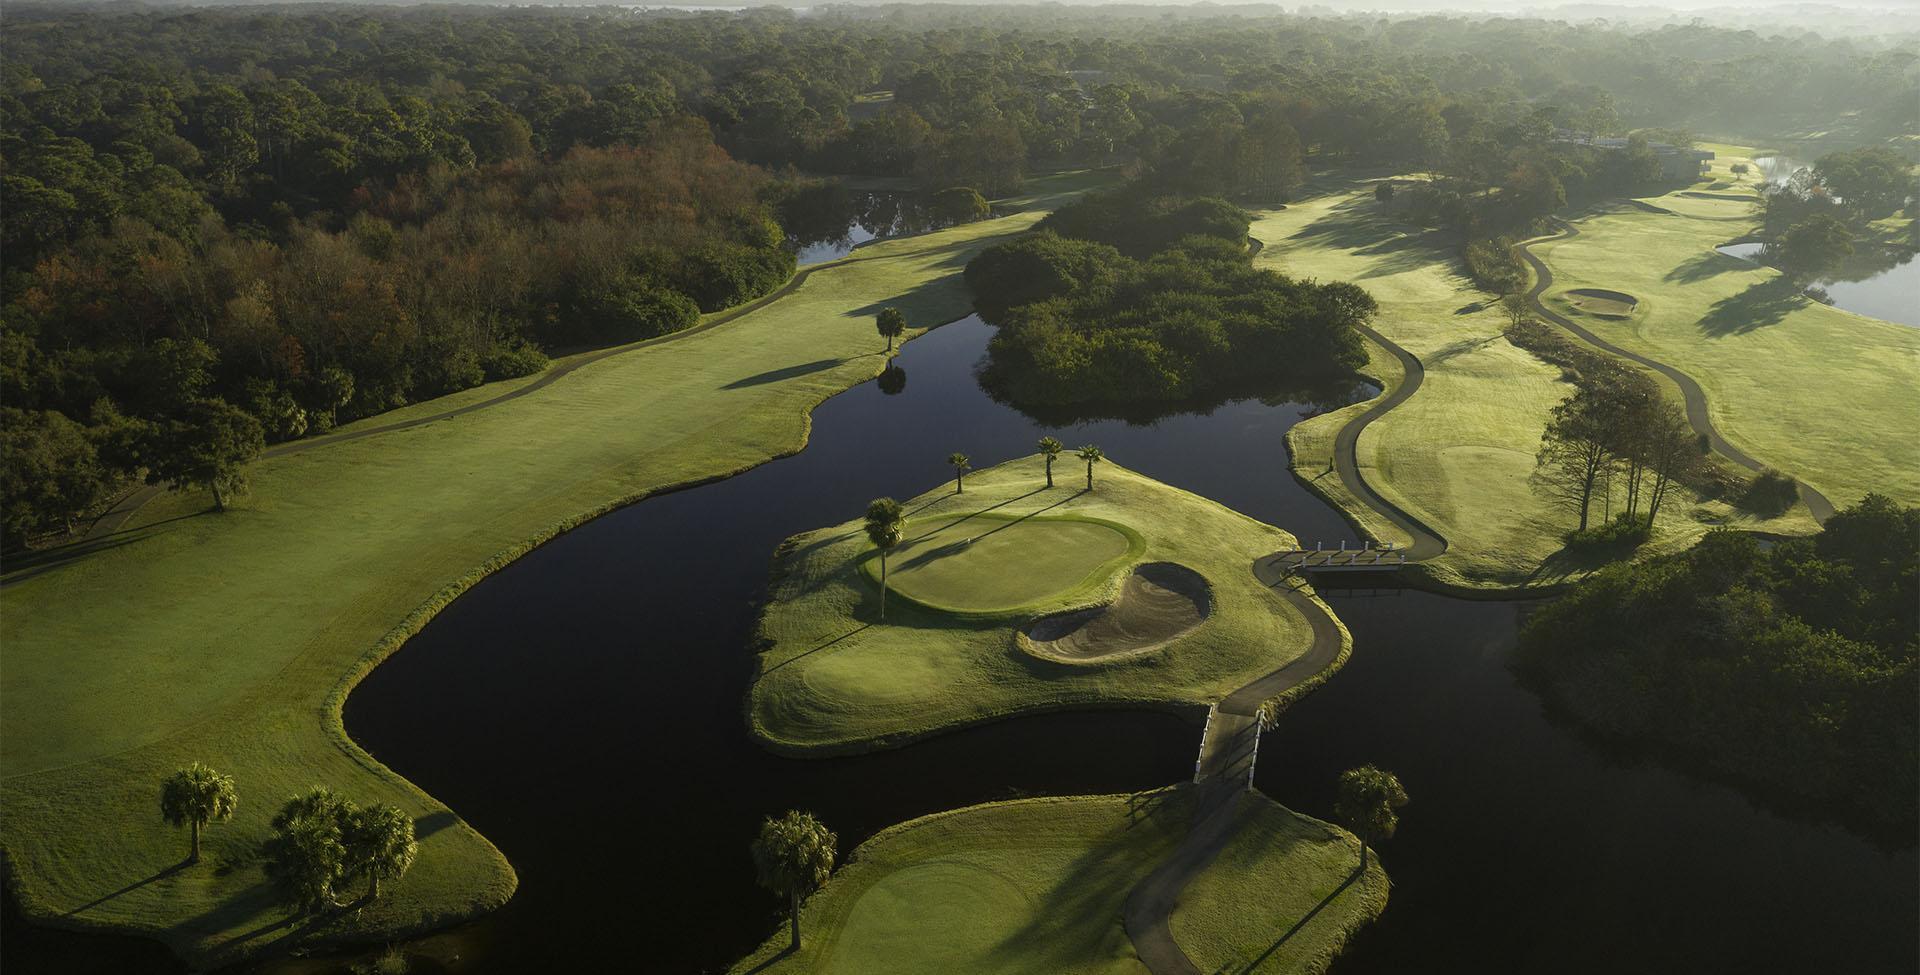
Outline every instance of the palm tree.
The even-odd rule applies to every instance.
[[[898,545],[904,534],[905,514],[901,504],[890,497],[882,497],[871,502],[866,513],[866,531],[869,538],[879,550],[881,566],[880,618],[884,619],[885,602],[887,590],[887,555],[892,548]]]
[[[196,762],[176,772],[163,783],[160,805],[163,817],[174,826],[191,825],[191,843],[189,863],[198,863],[201,855],[200,835],[202,826],[211,821],[231,819],[237,805],[237,796],[232,779],[200,763]]]
[[[1077,456],[1086,463],[1086,474],[1087,490],[1093,490],[1093,466],[1104,459],[1103,451],[1097,445],[1087,444],[1077,449]]]
[[[876,317],[876,328],[879,334],[887,340],[887,355],[893,354],[895,339],[907,329],[907,321],[903,313],[895,307],[888,307],[881,310]]]
[[[956,493],[964,493],[964,474],[970,467],[970,458],[964,453],[955,452],[950,454],[946,462],[956,470]]]
[[[792,938],[790,952],[800,948],[800,906],[802,898],[826,882],[834,866],[837,837],[810,813],[790,811],[778,819],[768,816],[751,848],[760,884],[777,895],[784,894],[789,898]]]
[[[1396,776],[1373,765],[1366,765],[1345,771],[1340,777],[1335,809],[1336,817],[1360,838],[1362,845],[1360,868],[1363,872],[1367,864],[1367,853],[1369,844],[1393,837],[1398,821],[1397,810],[1410,800]]]
[[[1054,485],[1052,470],[1054,462],[1064,449],[1064,445],[1059,440],[1047,435],[1039,440],[1037,446],[1045,461],[1046,479],[1046,485],[1050,490]]]
[[[350,873],[366,873],[369,882],[367,901],[377,900],[381,879],[397,879],[406,873],[415,857],[417,849],[413,819],[396,807],[382,803],[347,813],[342,837]]]
[[[276,834],[265,843],[266,873],[275,881],[288,905],[301,914],[315,913],[338,906],[338,890],[348,874],[349,856],[345,827],[356,816],[353,804],[329,788],[317,787],[290,799],[270,823]]]

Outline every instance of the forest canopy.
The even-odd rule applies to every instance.
[[[550,351],[660,334],[775,287],[794,270],[777,216],[804,173],[889,181],[972,216],[1035,171],[1114,166],[1168,198],[1272,206],[1294,194],[1309,166],[1415,169],[1443,177],[1432,210],[1500,203],[1469,232],[1505,234],[1587,188],[1634,176],[1554,141],[1563,128],[1608,135],[1737,119],[1747,133],[1844,127],[1859,142],[1883,141],[1916,131],[1910,39],[1777,36],[1691,24],[1628,31],[1522,19],[1328,17],[1190,9],[893,6],[697,13],[606,8],[368,7],[331,6],[198,8],[12,4],[0,81],[0,444],[10,483],[56,471],[59,490],[9,493],[0,529],[7,546],[66,525],[185,441],[155,432],[239,408],[276,441],[488,380],[541,370]],[[1149,263],[1189,233],[1170,222],[1155,239],[1115,241],[1131,257]],[[1182,388],[1162,371],[1141,388]]]
[[[1920,627],[1920,509],[1904,508],[1883,497],[1871,496],[1832,517],[1817,536],[1769,544],[1733,530],[1714,531],[1687,553],[1607,568],[1531,616],[1523,632],[1518,664],[1583,723],[1612,737],[1648,745],[1760,788],[1794,806],[1823,806],[1866,828],[1911,839],[1919,791],[1915,686]]]

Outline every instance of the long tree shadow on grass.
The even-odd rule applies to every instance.
[[[1343,881],[1281,935],[1260,955],[1239,970],[1240,975],[1249,975],[1286,944],[1329,905],[1351,886],[1364,876],[1364,869],[1356,861],[1356,866]]]
[[[190,865],[188,860],[183,859],[147,877],[143,878],[74,908],[66,912],[66,916],[73,917],[134,891],[178,873]]]
[[[1808,300],[1793,282],[1785,277],[1775,277],[1715,303],[1698,323],[1701,330],[1711,337],[1745,334],[1781,322],[1790,313],[1804,306]]]
[[[1669,271],[1662,280],[1683,284],[1693,284],[1729,272],[1752,269],[1748,262],[1714,251],[1704,251]]]
[[[763,676],[778,670],[801,659],[834,646],[854,636],[870,627],[872,623],[862,623],[844,633],[785,659],[769,667],[764,671]]]
[[[767,371],[733,381],[721,387],[728,390],[746,388],[773,383],[828,370],[850,361],[844,358],[828,358]]]

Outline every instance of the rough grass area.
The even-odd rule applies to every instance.
[[[1191,815],[1191,790],[1181,787],[1148,794],[1018,800],[932,815],[887,829],[860,846],[834,878],[802,907],[802,951],[783,956],[789,938],[784,926],[733,971],[774,973],[989,972],[1006,974],[1145,973],[1120,922],[1125,895],[1179,843]],[[1247,797],[1240,834],[1212,867],[1190,886],[1173,923],[1178,937],[1184,912],[1206,917],[1206,927],[1181,943],[1208,972],[1214,945],[1249,945],[1273,939],[1275,918],[1300,897],[1318,899],[1352,872],[1351,856],[1324,855],[1326,846],[1348,850],[1351,837],[1319,838],[1328,828],[1259,797]],[[1297,938],[1336,951],[1341,933],[1373,916],[1372,892],[1384,903],[1385,879],[1377,870],[1329,905]]]
[[[1632,292],[1642,304],[1630,321],[1591,320],[1590,327],[1609,341],[1680,368],[1701,383],[1721,434],[1749,454],[1812,485],[1842,509],[1874,490],[1907,504],[1920,503],[1920,355],[1920,331],[1823,305],[1798,294],[1777,271],[1717,253],[1714,248],[1756,226],[1750,205],[1741,200],[1671,194],[1653,200],[1673,215],[1604,207],[1574,221],[1579,237],[1536,244],[1533,249],[1553,270],[1558,284],[1567,287],[1600,286]],[[1716,173],[1742,158],[1717,146]]]
[[[199,965],[223,962],[306,935],[386,938],[472,916],[502,904],[516,886],[512,869],[494,848],[447,810],[346,740],[338,708],[353,683],[459,592],[544,539],[613,506],[667,487],[723,476],[802,447],[812,406],[881,370],[883,344],[871,325],[876,309],[897,304],[917,328],[962,316],[970,302],[957,272],[980,246],[1031,226],[1047,208],[1090,184],[1085,176],[1039,181],[1016,215],[873,245],[814,273],[789,293],[722,326],[595,362],[524,398],[442,421],[264,460],[252,468],[253,495],[240,509],[218,516],[200,493],[169,496],[143,509],[126,529],[61,563],[12,572],[1,592],[0,835],[28,915],[67,926],[108,926],[158,937]],[[310,930],[288,925],[251,853],[286,796],[321,783],[362,801],[390,800],[417,816],[422,847],[412,871],[370,908]],[[161,823],[155,798],[162,775],[195,759],[232,774],[241,798],[235,821],[207,829],[207,862],[176,871],[187,837]],[[366,422],[374,426],[476,400],[529,381],[519,379]]]
[[[888,580],[893,592],[931,610],[970,615],[1000,615],[1072,598],[1104,585],[1114,571],[1138,555],[1145,545],[1139,534],[1123,525],[1083,517],[1042,515],[1023,517],[995,511],[959,512],[915,526],[888,558]],[[862,566],[877,586],[881,574],[877,550]]]
[[[773,588],[758,631],[764,648],[747,706],[755,735],[783,751],[849,751],[894,744],[944,729],[1026,711],[1093,705],[1203,705],[1300,656],[1312,643],[1308,621],[1252,576],[1253,559],[1294,543],[1289,534],[1111,463],[1100,465],[1092,493],[1072,478],[1046,490],[1042,460],[1036,454],[971,474],[964,495],[943,487],[909,502],[909,535],[965,514],[1080,516],[1128,525],[1145,540],[1140,560],[1177,562],[1203,575],[1212,587],[1213,612],[1205,623],[1156,652],[1090,665],[1043,660],[1022,651],[1015,640],[1022,617],[977,620],[890,601],[884,623],[877,618],[877,593],[860,566],[873,550],[858,520],[791,538],[775,561]],[[1082,605],[1108,602],[1118,594],[1127,574],[1116,572],[1078,601]],[[1033,607],[1035,614],[1071,607],[1061,602]]]
[[[1201,972],[1319,973],[1326,971],[1354,931],[1378,917],[1388,903],[1389,881],[1377,855],[1370,857],[1364,875],[1359,870],[1359,841],[1343,829],[1293,812],[1256,792],[1242,797],[1236,833],[1207,869],[1186,888],[1170,922],[1176,940]]]
[[[1557,370],[1501,337],[1508,320],[1460,271],[1455,236],[1410,226],[1372,197],[1371,184],[1330,187],[1327,193],[1258,216],[1249,233],[1266,243],[1256,262],[1290,275],[1355,281],[1373,294],[1382,306],[1374,327],[1421,360],[1427,372],[1422,386],[1409,400],[1369,425],[1355,451],[1368,484],[1447,538],[1449,551],[1422,569],[1443,583],[1471,588],[1497,588],[1557,582],[1593,571],[1598,561],[1566,552],[1562,536],[1574,521],[1542,497],[1528,482],[1549,411],[1573,391]],[[1295,471],[1380,541],[1409,541],[1373,515],[1327,472],[1335,431],[1367,407],[1356,405],[1298,424],[1288,436]],[[1714,524],[1725,523],[1777,531],[1810,531],[1813,523],[1797,512],[1784,519],[1758,524],[1722,505],[1678,496],[1664,508],[1658,534],[1648,552],[1682,548]],[[1367,372],[1392,388],[1404,380],[1394,358],[1375,348]]]

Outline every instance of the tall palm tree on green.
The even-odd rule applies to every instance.
[[[904,534],[905,512],[900,503],[888,496],[872,501],[867,509],[865,526],[868,537],[879,550],[881,567],[880,617],[884,619],[885,604],[888,585],[887,578],[887,556],[891,549],[899,544]]]
[[[888,307],[881,310],[876,317],[876,328],[879,334],[887,340],[887,355],[893,354],[895,339],[907,329],[907,321],[903,313],[895,307]]]
[[[759,884],[777,895],[786,895],[789,899],[791,926],[791,952],[800,949],[800,907],[803,897],[826,883],[834,866],[837,837],[810,813],[790,811],[780,818],[767,817],[751,847]]]
[[[950,454],[946,462],[956,470],[956,493],[964,493],[964,474],[970,467],[970,457],[963,453],[956,452]]]
[[[1396,775],[1372,765],[1366,765],[1341,773],[1335,807],[1336,817],[1359,837],[1362,843],[1360,870],[1365,871],[1369,844],[1392,837],[1397,827],[1399,809],[1410,800]]]
[[[365,808],[348,811],[344,817],[343,844],[347,852],[348,873],[365,873],[368,879],[367,901],[377,900],[381,879],[397,879],[406,873],[414,860],[417,850],[413,819],[391,804],[380,803]]]
[[[231,819],[237,805],[237,796],[232,779],[197,761],[179,770],[163,782],[160,804],[163,817],[174,826],[191,825],[191,845],[188,863],[198,863],[201,855],[201,827],[211,821]]]
[[[1052,468],[1055,461],[1064,449],[1064,445],[1058,440],[1050,436],[1039,439],[1037,446],[1045,461],[1046,483],[1047,488],[1051,489],[1054,485]]]
[[[1093,476],[1094,465],[1104,459],[1103,451],[1095,444],[1086,444],[1077,449],[1077,457],[1086,463],[1086,484],[1087,490],[1091,491],[1094,485]]]

